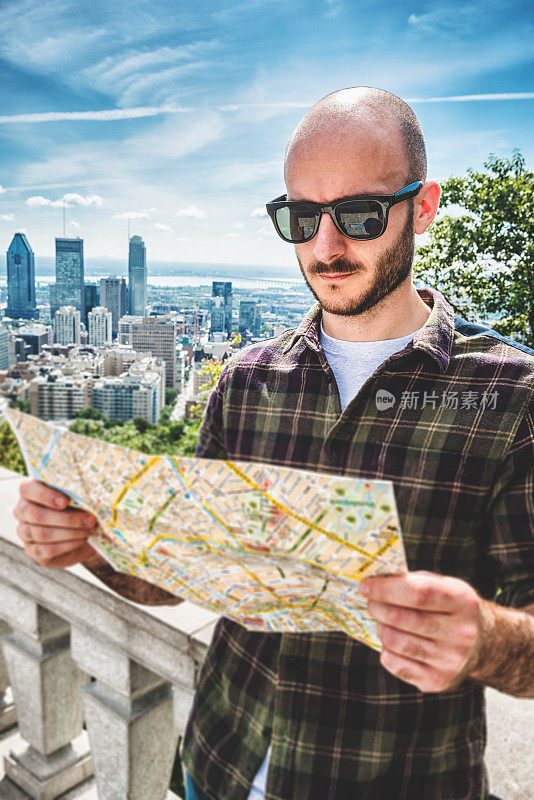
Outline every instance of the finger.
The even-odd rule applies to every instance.
[[[72,541],[49,543],[35,543],[29,542],[25,543],[25,550],[27,554],[31,559],[44,566],[48,566],[49,562],[61,555],[71,554],[80,548],[80,541]]]
[[[29,479],[22,482],[19,487],[19,493],[23,499],[51,508],[65,508],[69,502],[69,498],[65,494],[41,481],[34,479]]]
[[[44,544],[51,543],[59,543],[69,541],[76,541],[78,544],[85,540],[95,532],[96,526],[92,529],[53,528],[46,526],[31,525],[19,522],[16,529],[17,534],[23,542],[32,543],[40,543]]]
[[[402,606],[393,605],[389,603],[383,603],[373,600],[369,600],[366,605],[369,613],[376,621],[396,629],[416,634],[423,637],[434,639],[440,639],[450,634],[450,627],[451,615],[439,612],[420,611]]]
[[[48,526],[55,528],[71,528],[92,529],[96,523],[96,518],[88,512],[77,509],[66,509],[62,511],[57,511],[38,504],[32,501],[23,500],[19,500],[14,508],[13,513],[16,519],[23,523],[34,525]]]
[[[384,649],[381,654],[380,661],[383,667],[389,672],[399,679],[415,686],[423,692],[442,692],[449,688],[449,678],[434,668],[422,663],[396,654],[388,650]]]
[[[452,613],[461,607],[464,594],[464,583],[456,578],[425,572],[414,572],[399,576],[375,577],[366,579],[361,585],[360,590],[368,599],[376,600],[380,602],[412,608],[445,613]]]
[[[377,623],[377,632],[384,649],[404,657],[434,666],[438,666],[440,662],[440,652],[435,641],[421,637],[395,629],[381,623]]]
[[[41,554],[38,559],[32,559],[42,566],[54,568],[64,568],[81,562],[89,558],[95,551],[89,544],[83,543],[82,545],[76,546],[64,553],[57,554]]]

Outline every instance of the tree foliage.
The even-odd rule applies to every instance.
[[[418,249],[413,276],[442,292],[458,314],[473,321],[498,318],[491,326],[496,330],[534,347],[534,172],[526,168],[525,159],[516,148],[509,160],[491,154],[484,163],[484,173],[468,169],[466,177],[452,177],[442,183],[442,207],[458,206],[461,210],[459,215],[439,215],[429,229],[430,242]]]

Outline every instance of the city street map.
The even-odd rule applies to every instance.
[[[251,630],[266,632],[308,632],[341,631],[379,651],[381,647],[373,621],[367,613],[365,599],[359,592],[359,583],[366,576],[405,573],[407,568],[392,482],[369,480],[261,464],[163,455],[148,455],[78,434],[12,409],[3,411],[18,440],[30,475],[68,494],[72,505],[91,511],[100,523],[97,535],[88,541],[118,571],[135,575],[189,601],[232,619]]]

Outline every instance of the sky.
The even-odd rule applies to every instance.
[[[61,235],[64,204],[67,236],[83,236],[86,265],[102,257],[126,259],[128,228],[145,239],[149,261],[276,265],[297,270],[293,247],[277,238],[263,204],[284,192],[282,165],[286,141],[307,109],[330,91],[354,85],[376,86],[397,94],[412,106],[422,125],[428,148],[429,178],[440,180],[482,167],[490,152],[508,158],[519,147],[531,169],[534,162],[534,8],[530,2],[465,0],[418,4],[401,0],[390,4],[349,0],[213,0],[177,1],[113,0],[2,0],[0,7],[0,243],[5,253],[14,232],[24,230],[37,256],[54,256],[54,237]]]

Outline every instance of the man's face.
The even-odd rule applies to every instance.
[[[414,255],[415,237],[413,227],[413,200],[407,200],[390,208],[387,230],[378,238],[367,242],[351,240],[338,231],[328,214],[323,214],[316,236],[309,242],[294,246],[304,280],[325,311],[339,315],[357,315],[372,308],[410,276]],[[298,148],[286,164],[286,181],[289,199],[326,203],[342,197],[367,194],[392,194],[416,178],[405,179],[407,171],[402,143],[395,136],[378,133],[371,137],[368,132],[364,137],[351,137],[345,146],[329,137],[310,146]]]

